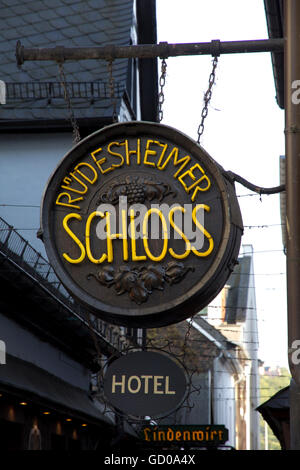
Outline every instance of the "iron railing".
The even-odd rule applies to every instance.
[[[47,260],[36,250],[11,226],[6,221],[0,217],[0,254],[11,260],[15,263],[60,302],[67,307],[72,314],[87,324],[87,319],[83,309],[72,297],[66,290],[56,275],[52,267]],[[126,346],[126,332],[119,328],[111,325],[97,318],[93,315],[89,315],[91,325],[95,333],[99,335],[114,348],[121,352]]]
[[[64,99],[64,88],[61,82],[53,81],[44,82],[42,81],[29,81],[27,82],[6,82],[6,98],[7,102],[20,100],[25,101],[45,99],[51,102],[52,99]],[[79,82],[65,82],[71,99],[84,99],[92,102],[99,99],[110,98],[111,94],[110,85],[108,82],[101,81],[89,82]],[[120,98],[125,87],[122,83],[114,81],[115,95]]]

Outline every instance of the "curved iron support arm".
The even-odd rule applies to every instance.
[[[248,188],[250,190],[255,192],[259,194],[274,194],[285,191],[285,184],[283,184],[279,186],[268,188],[261,187],[253,184],[247,181],[247,180],[233,172],[229,171],[228,171],[224,173],[224,176],[228,178],[231,182],[237,182]]]

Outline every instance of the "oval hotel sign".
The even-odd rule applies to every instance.
[[[233,185],[226,177],[224,170],[192,139],[172,128],[159,124],[143,122],[129,122],[109,126],[85,138],[68,153],[51,176],[44,194],[41,216],[41,233],[48,257],[58,276],[71,295],[96,315],[109,322],[134,327],[157,327],[181,321],[205,307],[223,287],[237,259],[243,227],[239,208]]]
[[[138,416],[147,416],[156,417],[169,414],[181,405],[187,392],[187,379],[185,371],[181,366],[166,354],[152,351],[141,351],[137,352],[133,352],[114,361],[108,368],[104,377],[104,393],[108,402],[114,407],[129,415]]]

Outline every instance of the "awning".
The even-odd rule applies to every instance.
[[[31,363],[22,360],[10,355],[6,355],[6,364],[0,366],[0,390],[6,392],[10,392],[27,399],[31,402],[37,405],[50,407],[60,412],[88,420],[96,425],[115,425],[109,414],[104,414],[104,406],[90,398],[87,392],[68,383]]]

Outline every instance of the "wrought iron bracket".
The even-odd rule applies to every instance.
[[[119,58],[165,58],[178,56],[197,55],[210,55],[214,57],[224,54],[260,52],[283,52],[284,42],[284,38],[276,38],[274,39],[269,39],[221,42],[220,40],[213,40],[209,42],[195,43],[170,44],[167,42],[162,42],[155,44],[124,46],[110,45],[95,47],[86,47],[70,48],[62,46],[57,46],[50,48],[26,48],[18,41],[16,47],[16,57],[17,65],[21,66],[25,61],[48,60],[58,61],[67,60],[71,61],[93,59],[113,60]]]
[[[268,188],[261,187],[253,184],[248,181],[239,175],[233,172],[229,171],[225,172],[224,171],[224,176],[232,182],[237,182],[241,184],[250,190],[255,192],[259,194],[274,194],[285,191],[285,189],[286,189],[284,184],[279,186]]]

